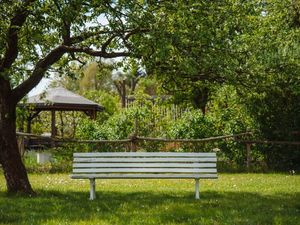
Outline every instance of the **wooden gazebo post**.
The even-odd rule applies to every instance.
[[[26,128],[27,132],[26,130],[27,133],[31,133],[31,123],[34,118],[38,116],[41,111],[42,110],[37,110],[33,113],[31,113],[27,119],[27,130]]]
[[[53,139],[56,135],[56,125],[55,127],[56,123],[55,110],[51,110],[51,136]]]

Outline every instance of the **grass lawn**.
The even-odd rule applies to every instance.
[[[62,224],[160,224],[226,224],[230,225],[239,224],[280,224],[287,225],[300,224],[300,175],[292,176],[284,174],[220,174],[218,180],[208,180],[200,181],[201,197],[198,201],[194,199],[194,180],[96,180],[97,199],[93,201],[88,200],[89,184],[87,180],[71,180],[67,174],[31,174],[30,179],[33,186],[39,195],[34,198],[18,196],[8,197],[5,192],[5,183],[3,174],[0,174],[0,224],[51,224],[55,225]]]

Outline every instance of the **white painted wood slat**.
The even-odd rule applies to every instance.
[[[216,153],[208,152],[189,153],[175,152],[95,152],[91,153],[73,153],[73,157],[216,157]]]
[[[79,169],[73,169],[73,173],[215,173],[218,171],[214,168],[204,169],[192,169],[172,168],[112,168],[106,169],[100,168],[102,169],[96,168],[83,168]]]
[[[215,162],[217,161],[215,157],[212,157],[208,158],[74,158],[74,162]]]
[[[75,168],[214,168],[216,167],[216,163],[74,163],[73,166]]]
[[[112,179],[195,179],[199,178],[204,179],[216,179],[218,178],[217,174],[210,174],[206,173],[208,174],[73,174],[72,173],[71,178],[76,179],[89,179],[93,178]]]

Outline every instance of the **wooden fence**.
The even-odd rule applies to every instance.
[[[21,155],[24,155],[26,147],[31,147],[29,146],[25,146],[25,143],[32,139],[38,140],[42,140],[47,143],[51,146],[57,146],[64,143],[92,144],[126,144],[129,146],[128,151],[137,151],[139,143],[137,143],[143,141],[152,142],[175,143],[203,143],[214,142],[224,140],[232,140],[240,143],[245,144],[246,156],[246,166],[248,169],[250,168],[252,159],[251,146],[255,144],[282,145],[300,145],[300,142],[277,141],[261,140],[249,140],[253,132],[247,132],[236,134],[213,137],[198,139],[170,139],[164,138],[144,137],[133,135],[127,139],[115,140],[85,140],[54,138],[48,137],[32,134],[27,133],[17,132],[18,142]],[[241,139],[247,137],[247,139]]]

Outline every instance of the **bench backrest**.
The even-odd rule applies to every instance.
[[[166,152],[107,152],[105,153],[74,153],[73,173],[72,177],[75,178],[196,178],[217,178],[216,160],[216,153],[188,153]]]

